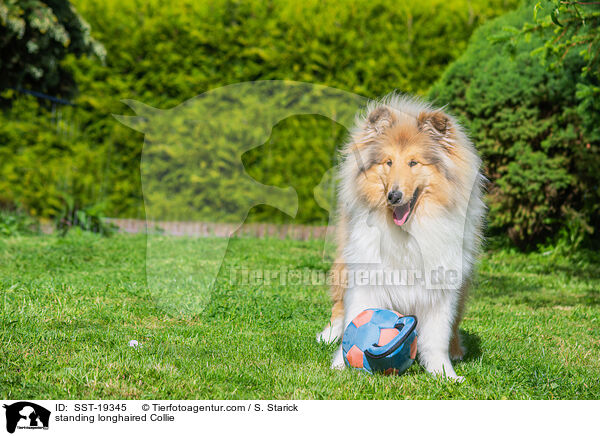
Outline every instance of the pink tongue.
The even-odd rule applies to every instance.
[[[394,223],[399,226],[402,226],[406,221],[410,212],[410,205],[408,202],[407,204],[400,207],[394,209],[393,215]]]

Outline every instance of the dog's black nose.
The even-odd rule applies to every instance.
[[[402,192],[398,190],[393,190],[388,193],[388,200],[391,205],[396,204],[400,202],[403,196]]]

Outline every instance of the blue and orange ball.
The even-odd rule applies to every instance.
[[[404,316],[395,311],[380,309],[367,309],[356,316],[346,329],[343,336],[342,345],[344,360],[347,366],[371,373],[395,374],[399,375],[405,372],[413,363],[417,353],[417,334],[416,330],[417,320],[415,316]]]

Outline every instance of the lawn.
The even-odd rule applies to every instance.
[[[454,367],[467,380],[460,385],[431,377],[416,363],[401,377],[370,376],[356,372],[328,369],[334,346],[316,343],[314,337],[328,319],[329,301],[325,284],[293,285],[274,280],[267,283],[232,284],[231,268],[278,270],[283,267],[325,273],[329,264],[322,258],[323,242],[241,238],[231,239],[217,283],[199,313],[177,313],[157,306],[145,277],[145,237],[119,234],[109,238],[82,233],[73,233],[64,238],[43,235],[0,239],[0,398],[181,399],[600,399],[600,255],[586,251],[568,256],[553,252],[523,254],[506,249],[489,250],[483,257],[462,330],[468,350],[465,360]],[[160,253],[184,266],[201,250],[225,249],[226,240],[159,237]],[[127,345],[132,338],[141,344],[136,349]]]

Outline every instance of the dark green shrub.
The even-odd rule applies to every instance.
[[[30,88],[34,91],[66,96],[71,95],[74,90],[73,77],[59,62],[69,53],[77,55],[94,54],[101,58],[105,55],[103,47],[91,38],[89,25],[81,18],[67,0],[0,0],[0,91],[9,88]],[[14,97],[15,93],[7,92],[3,97]],[[5,100],[0,99],[0,104]]]
[[[117,230],[117,226],[111,223],[105,221],[105,218],[102,213],[102,205],[99,205],[82,208],[76,203],[73,197],[66,199],[64,208],[61,214],[56,218],[56,228],[61,236],[65,236],[70,230],[75,228],[94,233],[100,234],[104,236],[110,236]]]
[[[476,31],[465,54],[451,65],[429,94],[437,104],[448,104],[450,110],[460,117],[469,129],[474,141],[483,154],[487,174],[491,180],[488,197],[490,206],[489,224],[493,233],[507,232],[512,240],[522,246],[528,246],[556,234],[560,228],[576,242],[582,233],[592,231],[598,224],[600,196],[600,139],[598,133],[600,110],[588,107],[589,102],[577,92],[582,85],[598,86],[597,76],[581,74],[586,61],[575,51],[566,53],[560,66],[553,68],[537,54],[549,38],[554,36],[553,29],[514,38],[510,42],[506,37],[506,29],[519,29],[532,20],[533,5],[526,3],[518,10],[484,25]]]

